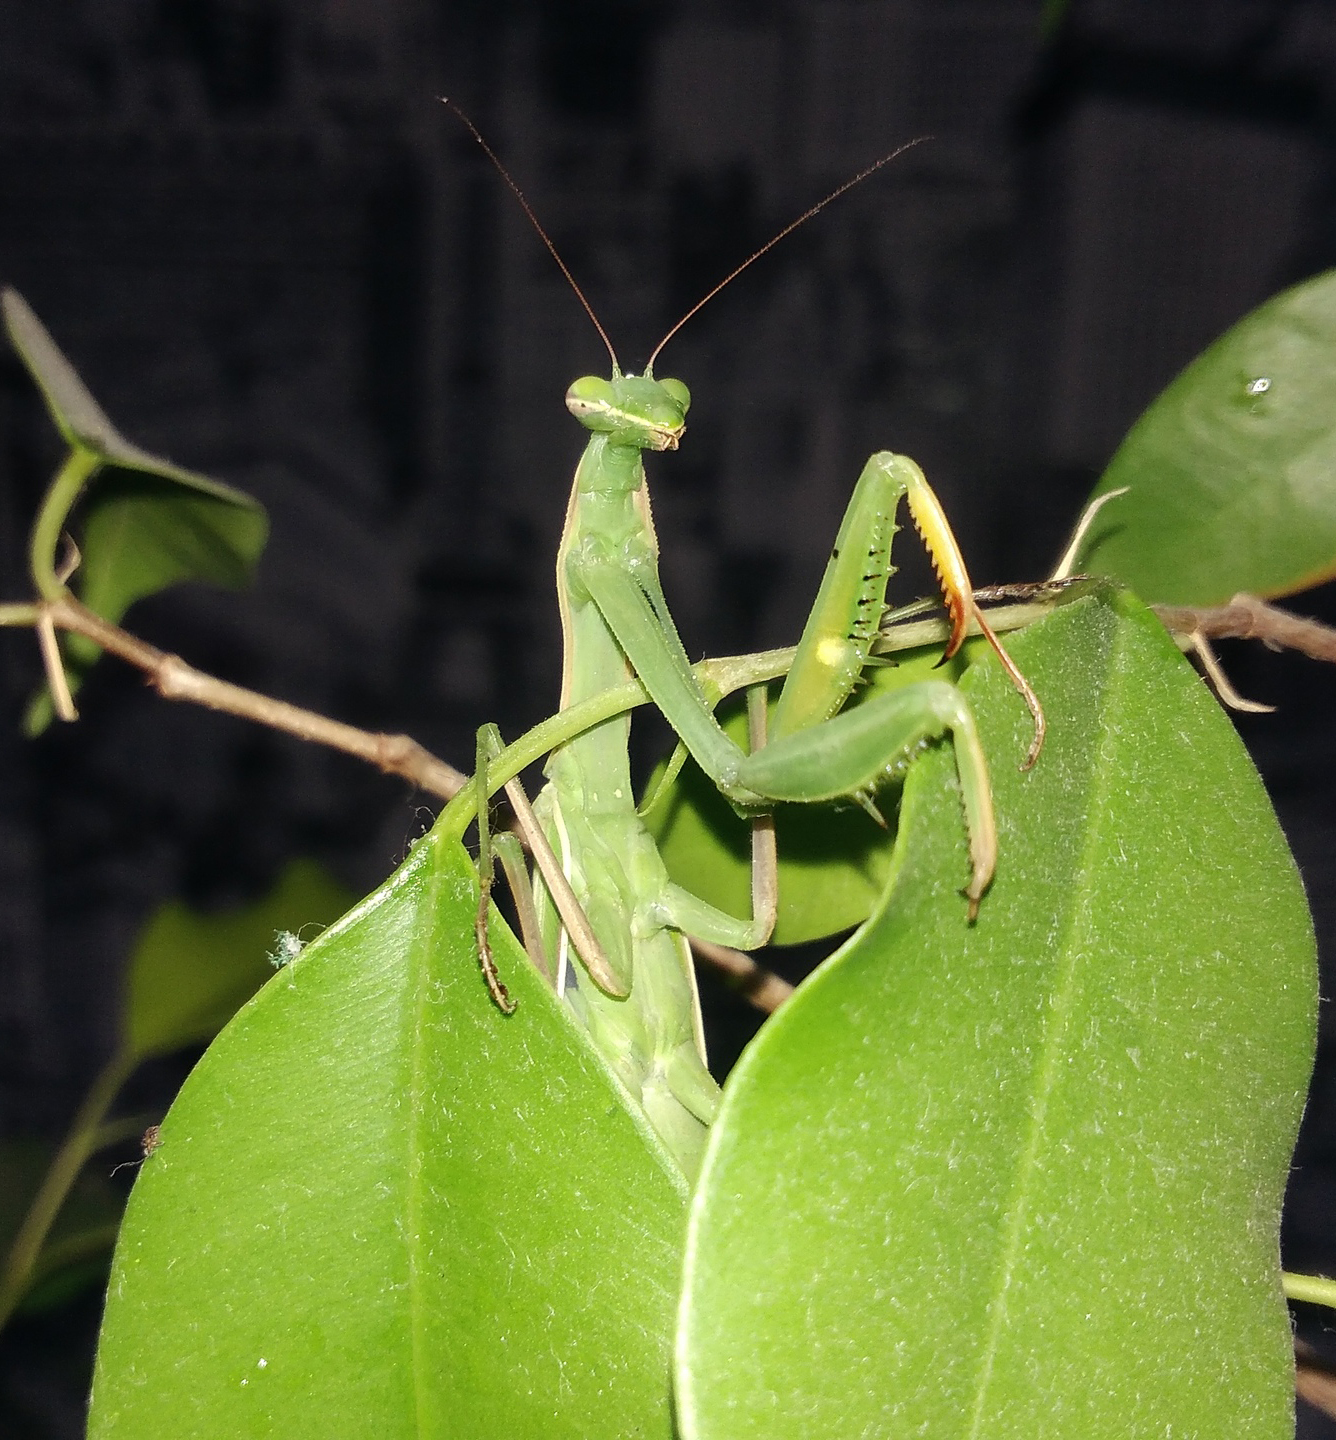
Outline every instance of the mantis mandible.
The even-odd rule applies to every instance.
[[[774,922],[773,858],[763,818],[776,802],[812,803],[852,798],[872,810],[876,785],[924,743],[949,735],[954,745],[971,860],[964,894],[971,923],[996,868],[997,842],[987,762],[963,692],[944,680],[926,680],[842,710],[865,668],[884,608],[897,509],[902,497],[937,569],[952,626],[946,657],[955,654],[973,621],[990,641],[1035,715],[1036,735],[1026,767],[1036,760],[1044,729],[1039,703],[978,610],[965,565],[942,508],[918,466],[907,457],[880,451],[862,470],[766,735],[764,689],[755,697],[751,750],[743,751],[722,729],[693,671],[664,598],[642,454],[677,450],[691,398],[681,380],[654,377],[653,365],[667,340],[744,265],[688,312],[658,345],[641,375],[623,374],[608,337],[516,185],[467,116],[447,100],[509,184],[592,319],[612,357],[612,378],[582,377],[567,391],[566,406],[591,434],[576,471],[556,565],[564,648],[562,711],[637,678],[704,772],[739,811],[758,818],[751,919],[728,915],[673,882],[636,808],[628,760],[629,715],[616,714],[560,745],[546,761],[547,784],[535,802],[536,928],[557,960],[556,986],[687,1176],[694,1176],[721,1093],[708,1070],[688,935],[745,951],[766,943]],[[482,885],[477,936],[484,974],[500,1009],[512,1009],[486,941],[492,841],[486,814],[490,762],[500,750],[499,735],[486,726],[479,737],[477,774],[465,805],[477,804]],[[848,181],[745,262],[750,264],[798,224],[891,159],[891,154]]]

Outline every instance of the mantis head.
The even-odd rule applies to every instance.
[[[566,403],[569,410],[591,431],[608,435],[612,443],[656,451],[675,450],[685,429],[685,416],[690,403],[689,391],[683,383],[674,379],[657,380],[651,376],[615,376],[610,380],[590,375],[576,380],[567,391]]]

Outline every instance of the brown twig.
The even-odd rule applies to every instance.
[[[165,699],[191,702],[253,721],[309,741],[334,748],[371,763],[384,772],[399,775],[424,790],[449,801],[469,780],[462,772],[432,754],[406,734],[372,733],[214,677],[104,620],[68,594],[56,600],[38,602],[28,614],[28,607],[15,607],[13,622],[47,624],[86,636],[107,651],[144,672],[150,684]],[[720,970],[748,1001],[767,1014],[773,1012],[794,988],[746,955],[701,941],[691,941],[700,959]]]
[[[767,969],[749,955],[696,937],[689,937],[693,954],[720,972],[730,986],[743,996],[754,1007],[766,1014],[774,1013],[792,994],[795,987]]]
[[[1296,1369],[1296,1393],[1306,1402],[1336,1419],[1336,1373],[1312,1348],[1303,1342],[1296,1340],[1295,1345]]]
[[[386,773],[399,775],[427,792],[449,800],[465,785],[467,777],[406,735],[369,732],[214,677],[107,622],[69,595],[40,604],[41,613],[56,627],[86,636],[105,650],[142,670],[153,688],[166,699],[187,701],[254,721],[305,740],[329,746],[369,762]]]
[[[1205,607],[1158,605],[1152,607],[1166,627],[1177,634],[1188,635],[1198,632],[1212,639],[1233,638],[1260,640],[1269,647],[1295,650],[1321,662],[1336,663],[1336,628],[1293,614],[1247,594],[1239,593],[1226,605]]]
[[[153,687],[166,699],[187,701],[252,720],[303,739],[335,748],[404,778],[427,792],[449,800],[468,782],[466,776],[406,735],[366,731],[213,677],[102,619],[69,595],[33,606],[37,621],[87,636],[102,648],[142,670]],[[1336,628],[1292,614],[1243,593],[1221,607],[1156,606],[1152,608],[1168,629],[1184,636],[1196,632],[1212,638],[1258,639],[1273,647],[1293,649],[1318,660],[1336,663]],[[715,968],[751,1005],[770,1014],[788,998],[794,987],[745,954],[692,937],[692,949],[699,959]],[[18,607],[11,623],[34,623],[25,613],[28,607]]]

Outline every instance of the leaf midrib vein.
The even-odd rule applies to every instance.
[[[418,899],[418,912],[415,918],[412,950],[415,992],[413,999],[411,1052],[408,1089],[411,1108],[408,1126],[407,1186],[405,1199],[406,1247],[412,1377],[416,1416],[416,1434],[427,1435],[426,1398],[422,1381],[424,1370],[424,1305],[418,1260],[421,1241],[421,1210],[423,1155],[421,1128],[427,997],[429,989],[429,954],[439,914],[442,858],[436,841],[429,865],[429,876]],[[424,943],[424,925],[428,933]]]
[[[1095,758],[1095,773],[1088,790],[1087,813],[1089,817],[1078,876],[1063,930],[1064,968],[1044,1042],[1042,1058],[1034,1074],[1038,1082],[1027,1141],[1019,1161],[1016,1180],[1008,1210],[1008,1220],[981,1363],[967,1440],[978,1440],[984,1421],[985,1406],[1007,1312],[1007,1298],[1020,1252],[1030,1183],[1036,1169],[1045,1131],[1048,1104],[1056,1082],[1062,1043],[1068,1031],[1077,970],[1075,935],[1088,925],[1093,872],[1092,855],[1103,836],[1104,799],[1109,791],[1114,727],[1103,722],[1113,705],[1112,683],[1106,683],[1098,712],[1102,732]],[[1116,681],[1125,644],[1123,626],[1116,623],[1106,665],[1106,675]]]

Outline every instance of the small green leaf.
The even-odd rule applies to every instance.
[[[1085,545],[1081,568],[1120,579],[1151,603],[1220,604],[1242,590],[1265,597],[1292,593],[1336,576],[1336,271],[1329,271],[1273,298],[1239,322],[1184,370],[1138,419],[1097,485],[1095,496],[1126,485],[1130,492],[1104,506]]]
[[[78,511],[82,561],[72,584],[84,603],[103,618],[117,625],[130,605],[181,581],[197,579],[239,590],[249,584],[268,537],[268,519],[260,504],[232,487],[181,471],[166,479],[163,473],[112,469],[96,477]],[[89,669],[101,655],[101,648],[85,636],[70,634],[62,640],[71,692],[77,693]],[[50,694],[44,685],[31,701],[22,726],[30,737],[41,733],[54,717]]]
[[[89,1437],[171,1435],[177,1440],[439,1437],[671,1437],[668,1372],[686,1196],[675,1168],[573,1020],[497,922],[496,958],[518,1009],[507,1018],[493,1005],[480,976],[472,937],[477,881],[463,848],[431,835],[395,875],[274,978],[219,1037],[184,1086],[136,1183],[116,1254],[93,1391]]]
[[[292,861],[268,897],[244,910],[214,914],[195,912],[177,900],[164,904],[148,923],[137,944],[128,969],[124,1043],[129,1053],[140,1060],[209,1040],[274,971],[269,956],[277,932],[288,931],[311,938],[312,928],[328,924],[347,909],[353,897],[312,861]]]
[[[0,309],[12,343],[40,388],[50,413],[61,434],[71,446],[79,446],[100,455],[122,454],[129,447],[83,383],[75,370],[36,315],[16,290],[6,287],[0,294]]]
[[[54,565],[56,544],[69,515],[86,488],[81,519],[81,563],[74,586],[82,601],[107,621],[118,623],[131,604],[183,580],[202,580],[238,589],[250,582],[268,536],[268,520],[262,505],[240,490],[177,465],[126,440],[108,418],[32,310],[15,290],[0,291],[0,308],[13,343],[40,388],[56,426],[73,449],[90,459],[56,480],[43,505],[35,530],[42,565]],[[101,649],[85,637],[69,636],[65,642],[71,689],[75,693]],[[38,735],[52,719],[52,701],[45,687],[31,701],[23,723],[26,734]],[[98,463],[111,470],[97,477]]]
[[[249,583],[267,538],[267,519],[262,508],[241,493],[197,477],[193,485],[144,473],[113,471],[98,479],[81,510],[83,560],[76,584],[83,602],[104,618],[116,624],[131,604],[183,580],[200,580],[239,590]],[[70,641],[80,642],[94,658],[98,648],[77,635]]]
[[[40,389],[53,420],[68,443],[100,457],[106,463],[203,488],[254,507],[255,502],[240,492],[192,472],[144,450],[121,436],[31,308],[15,289],[0,290],[0,308],[11,340]]]
[[[104,471],[93,481],[78,511],[81,563],[72,583],[82,602],[107,621],[117,625],[131,604],[185,580],[206,581],[239,590],[249,584],[268,537],[268,521],[264,508],[243,493],[203,477],[180,472],[168,479],[161,474],[114,469]],[[71,692],[77,693],[90,668],[102,654],[100,646],[83,635],[68,634],[62,640]],[[54,718],[50,693],[44,685],[30,703],[22,726],[29,737],[39,735]]]
[[[1293,1435],[1293,1357],[1279,1278],[1279,1206],[1313,1053],[1316,992],[1313,935],[1299,878],[1258,778],[1228,722],[1152,616],[1126,599],[1114,609],[1087,599],[1028,630],[1011,647],[1049,711],[1049,745],[1030,774],[1004,761],[1028,740],[1025,711],[996,666],[974,666],[965,678],[993,764],[1001,847],[997,878],[971,928],[959,890],[968,866],[949,748],[941,745],[914,765],[906,783],[892,892],[864,930],[813,975],[753,1042],[729,1080],[690,1215],[676,1396],[683,1440],[869,1435],[1015,1440],[1059,1433],[1094,1440],[1180,1435],[1286,1440]]]

